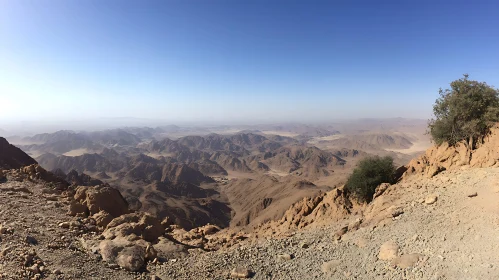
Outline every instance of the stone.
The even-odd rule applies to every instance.
[[[309,244],[305,242],[301,242],[299,245],[300,248],[305,249],[309,248]]]
[[[476,197],[478,195],[477,192],[472,192],[467,195],[467,196],[471,198],[474,197]]]
[[[74,196],[75,204],[78,203],[87,207],[89,215],[93,215],[101,211],[105,211],[114,217],[118,217],[121,215],[129,213],[128,204],[119,191],[116,189],[104,184],[105,185],[101,185],[90,187],[81,186],[77,188]]]
[[[291,254],[280,254],[278,255],[277,256],[277,260],[280,261],[288,261],[294,258],[293,257]]]
[[[72,201],[70,204],[69,208],[68,215],[73,216],[75,216],[79,214],[85,217],[89,215],[89,212],[88,207],[76,201]]]
[[[203,235],[211,235],[221,230],[220,229],[218,226],[208,224],[200,228],[200,232],[201,231]]]
[[[101,229],[105,229],[107,226],[114,218],[112,215],[105,211],[99,211],[99,212],[93,215],[92,217],[95,221],[97,226]]]
[[[404,210],[400,207],[394,207],[391,211],[390,215],[394,218],[399,216],[403,214],[404,212]]]
[[[414,253],[412,254],[406,254],[399,257],[394,258],[392,261],[392,265],[403,269],[413,267],[417,264],[419,260],[423,259],[424,256],[420,254]]]
[[[70,227],[70,223],[68,222],[62,222],[61,224],[60,222],[58,226],[62,228],[69,229]]]
[[[165,230],[158,219],[146,213],[133,213],[122,215],[114,219],[107,225],[106,229],[103,233],[103,236],[107,239],[112,239],[116,237],[121,237],[129,239],[132,238],[141,238],[149,242],[154,242],[163,235]]]
[[[128,271],[138,271],[145,263],[146,248],[136,243],[125,240],[125,239],[118,238],[114,240],[105,240],[100,243],[99,247],[101,255],[103,260],[109,263],[113,263],[117,264],[124,269]]]
[[[425,204],[429,205],[433,204],[438,200],[438,196],[436,194],[432,194],[432,195],[427,196],[424,202]]]
[[[35,274],[41,273],[40,272],[39,268],[37,264],[35,264],[31,266],[32,267],[27,268],[27,270]]]
[[[397,257],[399,248],[398,244],[394,241],[392,240],[388,240],[390,241],[385,242],[380,248],[378,256],[378,259],[383,260],[391,260]]]
[[[135,245],[136,246],[127,247],[123,249],[118,256],[117,260],[117,264],[121,267],[128,271],[137,271],[144,265],[145,259],[145,252],[143,248],[139,246]]]
[[[157,259],[158,253],[155,248],[151,245],[147,245],[145,255],[145,259],[149,261],[153,261],[153,260]]]
[[[348,226],[344,226],[346,227],[343,227],[336,232],[333,236],[333,240],[338,241],[336,240],[340,240],[343,235],[348,232]]]
[[[375,190],[375,194],[373,195],[373,199],[374,199],[382,195],[390,186],[390,184],[388,183],[381,183]]]
[[[25,237],[25,241],[29,244],[33,245],[37,245],[38,243],[36,239],[33,237],[28,235]]]
[[[351,222],[348,226],[348,230],[350,231],[354,231],[359,229],[361,224],[362,224],[363,220],[362,218],[357,218],[355,221]]]
[[[246,268],[240,267],[237,267],[233,268],[230,274],[231,277],[236,278],[250,278],[252,274],[251,271]]]

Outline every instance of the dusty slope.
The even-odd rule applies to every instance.
[[[226,185],[222,186],[222,192],[226,195],[233,210],[233,216],[231,220],[231,226],[254,226],[272,220],[280,219],[288,208],[302,198],[308,196],[314,196],[321,192],[330,190],[330,188],[317,186],[311,183],[292,176],[288,176],[283,178],[264,175],[255,179],[238,179],[232,180]]]
[[[253,279],[497,279],[499,275],[498,257],[499,241],[496,234],[499,229],[499,192],[499,169],[487,168],[442,173],[431,179],[411,178],[397,185],[391,186],[387,192],[375,200],[374,204],[367,209],[363,222],[358,230],[353,229],[344,234],[339,241],[334,241],[334,233],[344,226],[354,224],[359,215],[348,216],[337,223],[322,227],[313,227],[308,230],[288,233],[288,237],[265,239],[249,239],[232,248],[201,254],[190,254],[187,258],[157,267],[156,273],[164,279],[227,279],[234,267],[246,267],[254,273]],[[395,255],[401,257],[394,260],[379,260],[380,247],[386,242],[391,240],[400,247]],[[423,201],[432,194],[438,194],[438,200],[432,204],[427,204]],[[286,256],[279,257],[280,253],[293,255],[292,260],[283,260]],[[476,197],[467,197],[474,192],[478,193]]]
[[[36,164],[37,162],[26,154],[20,149],[13,145],[9,144],[5,138],[0,137],[0,168],[7,169],[15,168],[19,168],[25,165]]]
[[[90,255],[82,251],[78,243],[78,236],[76,232],[61,228],[57,225],[68,220],[67,211],[67,206],[58,201],[58,197],[48,193],[52,191],[49,185],[25,181],[21,182],[10,181],[0,184],[0,228],[2,228],[0,238],[0,279],[134,279],[136,275],[108,268],[96,255]],[[29,269],[39,260],[44,268],[44,272],[40,274],[39,278],[34,278],[36,273]],[[26,262],[26,256],[35,251],[34,261]],[[26,240],[27,236],[32,236],[37,244],[29,244]]]
[[[498,129],[494,129],[489,137],[473,152],[462,151],[462,147],[453,148],[444,145],[430,149],[424,156],[411,162],[402,180],[397,185],[380,185],[373,201],[368,205],[357,205],[351,202],[340,188],[313,198],[305,198],[291,207],[280,220],[264,224],[253,231],[247,240],[227,249],[200,255],[193,254],[178,264],[162,267],[162,272],[168,279],[217,278],[230,277],[230,270],[236,267],[248,270],[255,279],[474,279],[499,279],[498,237],[499,219],[499,169],[485,166],[495,166],[499,158],[497,150]],[[188,270],[182,268],[191,263],[196,264]]]

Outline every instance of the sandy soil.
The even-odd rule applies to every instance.
[[[278,176],[282,177],[290,175],[290,174],[286,172],[280,171],[273,169],[272,169],[265,173],[272,176]]]
[[[300,135],[299,134],[291,132],[281,131],[273,131],[267,130],[269,131],[260,131],[264,134],[271,135],[278,135],[288,137],[294,137],[298,135]]]
[[[417,153],[423,152],[425,151],[432,146],[432,143],[428,140],[420,140],[413,142],[413,144],[410,148],[406,149],[386,149],[384,150],[391,151],[406,154],[411,155]]]
[[[90,153],[92,152],[87,149],[83,148],[79,149],[75,149],[70,151],[63,154],[65,156],[72,156],[70,157],[80,156],[84,154]]]

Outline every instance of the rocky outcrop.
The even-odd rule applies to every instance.
[[[428,177],[432,177],[444,170],[454,170],[464,168],[463,166],[483,168],[488,167],[499,166],[499,149],[497,149],[499,142],[499,125],[495,125],[491,130],[489,134],[485,137],[481,143],[478,143],[477,148],[473,150],[469,150],[464,143],[459,143],[455,146],[451,146],[447,143],[435,146],[427,150],[425,154],[415,159],[411,160],[407,167],[407,171],[404,173],[404,177],[416,174],[422,175]]]
[[[336,222],[343,219],[348,215],[356,212],[359,207],[348,198],[342,186],[340,187],[312,198],[306,197],[289,208],[281,219],[277,221],[272,221],[259,226],[257,230],[259,233],[264,234],[272,233],[273,234],[286,232],[304,228],[311,225],[319,226]]]
[[[95,221],[95,225],[101,230],[104,230],[113,219],[129,213],[128,204],[119,191],[105,184],[91,187],[81,186],[77,188],[70,200],[69,210],[68,215],[75,216],[90,217]]]
[[[137,271],[141,269],[147,261],[154,261],[180,257],[187,255],[187,247],[174,239],[170,240],[164,236],[167,223],[162,223],[156,218],[146,213],[132,213],[123,215],[112,220],[107,226],[101,235],[105,239],[98,244],[98,249],[104,261],[112,264],[116,264],[128,271]]]
[[[79,214],[94,215],[101,211],[105,211],[115,218],[128,213],[128,204],[121,194],[118,190],[107,185],[98,185],[100,186],[87,187],[81,186],[76,189],[76,191],[70,212],[70,215],[75,215]]]
[[[42,183],[50,186],[51,192],[61,192],[66,190],[69,184],[63,179],[50,172],[47,171],[37,164],[33,164],[16,169],[4,170],[0,172],[0,180],[19,181],[17,182],[28,181]]]
[[[165,229],[160,220],[146,213],[133,213],[129,214],[123,215],[114,219],[107,225],[106,229],[103,233],[103,236],[107,239],[113,239],[117,237],[122,237],[124,238],[133,235],[149,242],[153,242],[157,240],[164,233]]]

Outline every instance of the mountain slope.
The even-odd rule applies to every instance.
[[[11,144],[4,138],[0,136],[0,169],[13,169],[37,163],[37,162],[20,149]]]

